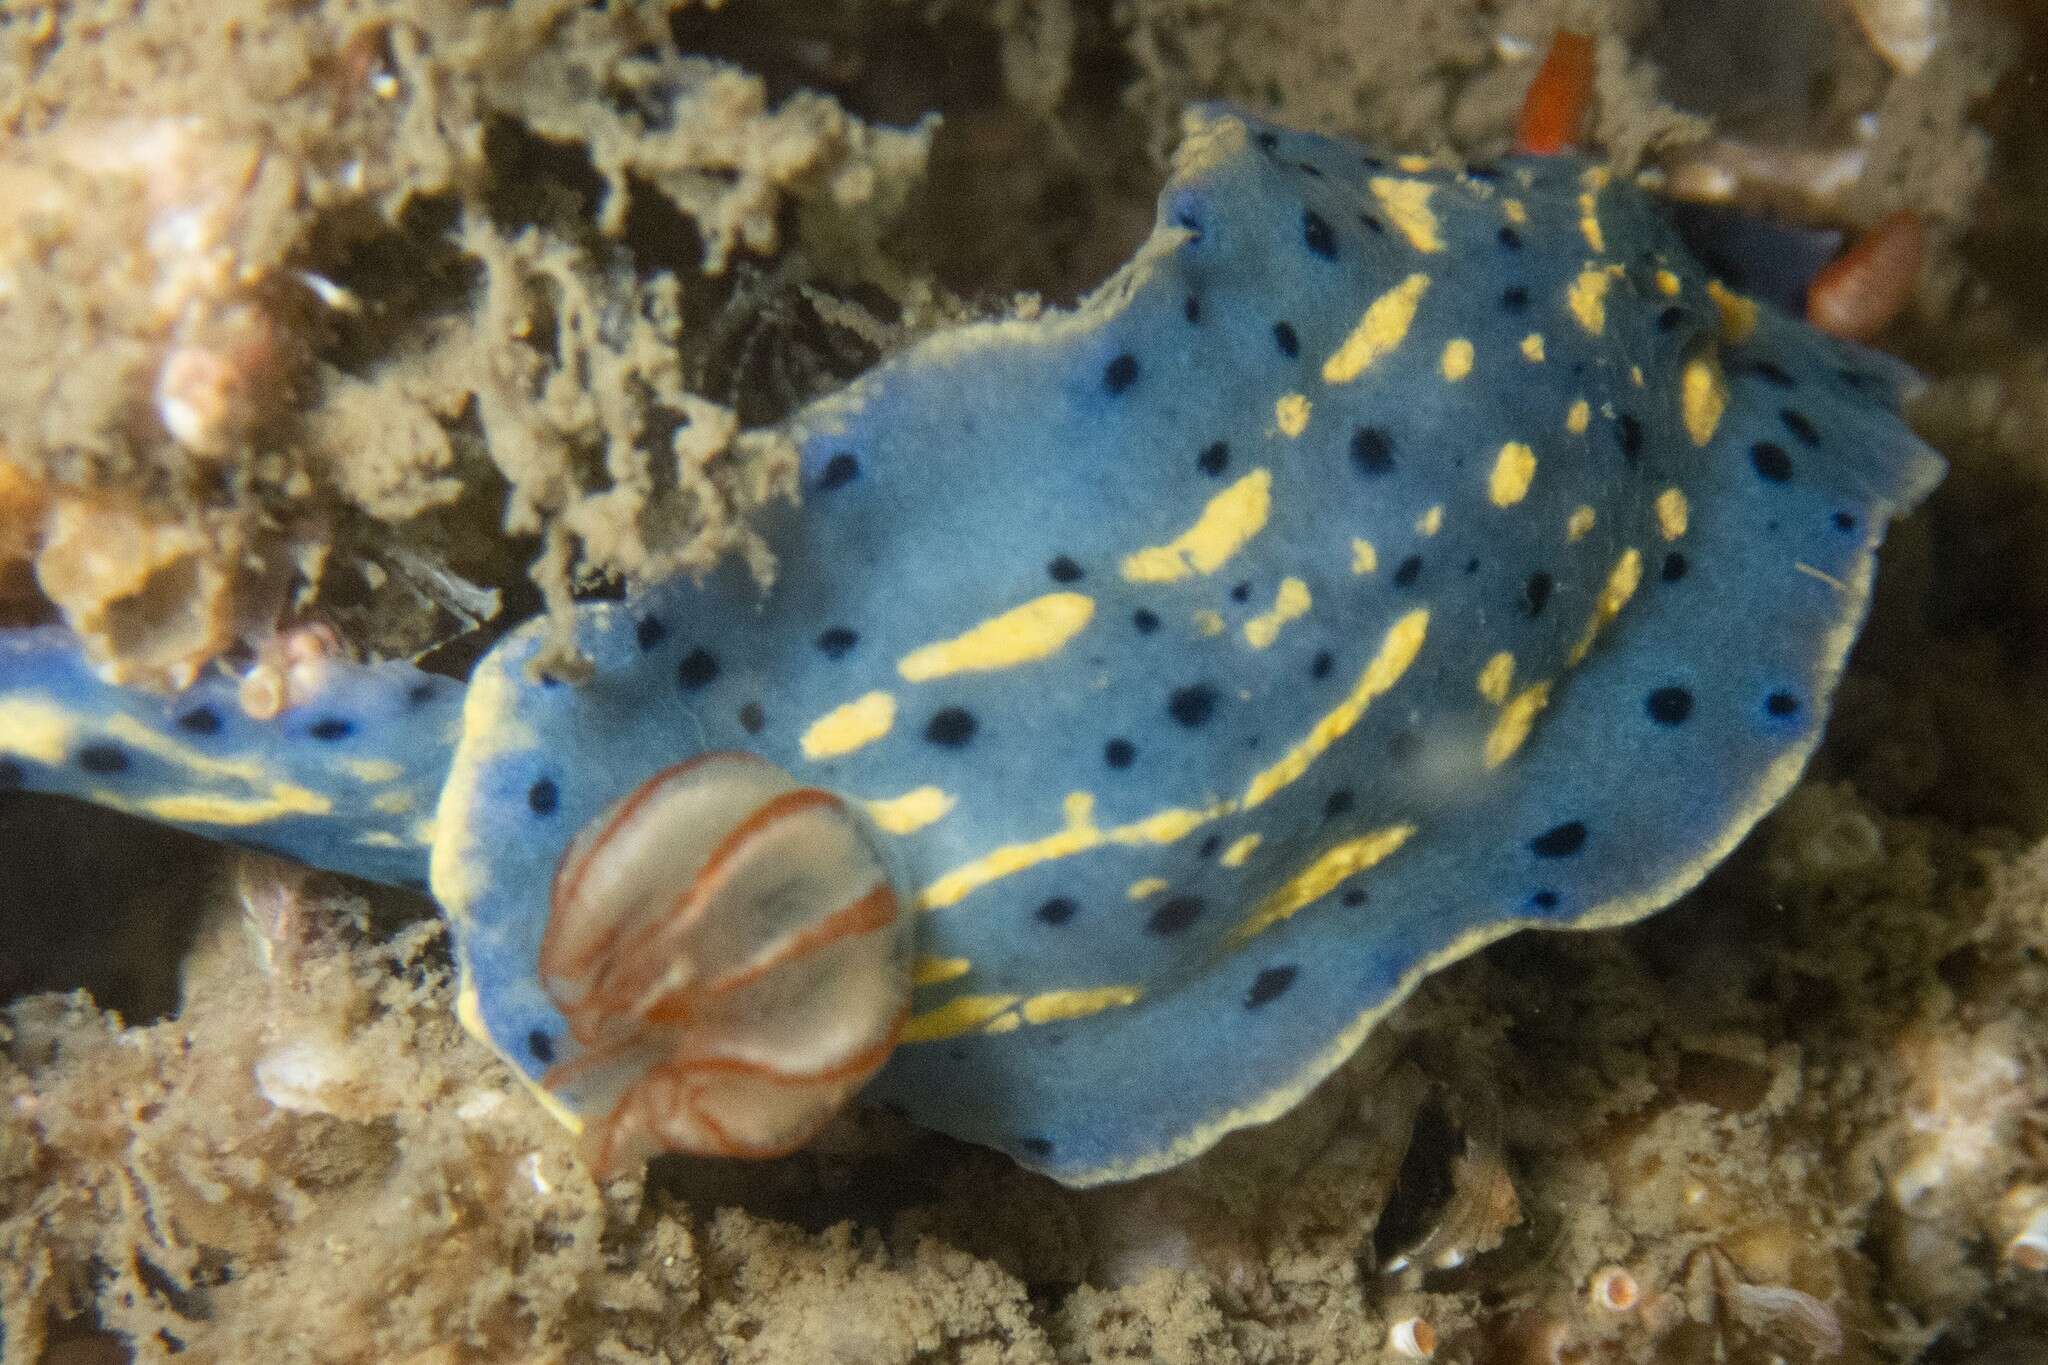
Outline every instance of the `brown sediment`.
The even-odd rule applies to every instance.
[[[1433,978],[1299,1109],[1181,1169],[1126,1187],[1076,1194],[872,1112],[843,1119],[814,1151],[760,1167],[670,1162],[601,1190],[504,1068],[458,1030],[437,925],[394,895],[370,912],[334,883],[224,876],[223,856],[101,816],[0,797],[0,984],[19,996],[0,1018],[0,1303],[8,1361],[91,1357],[114,1333],[143,1359],[393,1360],[1331,1361],[1384,1360],[1605,1362],[2022,1360],[2048,1320],[2040,1212],[2048,1206],[2048,714],[2048,458],[2043,296],[2016,265],[2039,256],[2047,130],[2024,84],[1995,85],[2020,50],[2000,10],[1961,5],[1918,74],[1894,74],[1845,12],[1817,6],[1809,62],[1834,80],[1761,82],[1762,112],[1667,89],[1653,7],[1183,0],[941,7],[738,0],[674,13],[694,58],[665,49],[656,10],[333,5],[284,18],[197,4],[85,11],[0,28],[15,185],[99,150],[87,197],[0,219],[23,296],[0,307],[0,572],[37,554],[54,499],[89,498],[237,548],[199,557],[247,585],[246,551],[324,582],[322,606],[372,649],[420,648],[518,598],[529,564],[551,603],[591,576],[657,574],[748,551],[747,513],[788,490],[789,456],[745,435],[904,334],[1026,288],[1058,299],[1094,281],[1139,237],[1181,100],[1220,94],[1300,123],[1415,148],[1497,154],[1553,23],[1600,33],[1594,140],[1634,167],[1722,134],[1831,147],[1860,110],[1879,114],[1861,179],[1822,203],[1845,226],[1910,208],[1931,225],[1929,273],[1890,342],[1930,376],[1913,416],[1954,465],[1948,485],[1889,545],[1877,607],[1813,774],[1722,872],[1675,910],[1620,932],[1514,938]],[[164,265],[113,180],[141,176],[198,213],[211,254]],[[162,419],[162,376],[181,345],[193,408],[181,442]],[[178,154],[137,170],[92,142],[149,129]],[[249,307],[284,330],[235,339]],[[142,613],[159,629],[198,597]],[[201,920],[182,952],[169,921]],[[945,126],[894,134],[929,109]]]

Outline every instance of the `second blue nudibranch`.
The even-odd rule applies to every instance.
[[[798,1093],[836,1103],[899,1041],[868,1094],[1076,1185],[1151,1172],[1198,1153],[1234,1129],[1283,1113],[1427,973],[1521,926],[1611,926],[1654,911],[1694,885],[1793,784],[1817,739],[1861,619],[1886,524],[1927,495],[1943,469],[1895,412],[1900,369],[1710,280],[1654,206],[1575,157],[1518,158],[1484,169],[1381,154],[1213,108],[1191,114],[1156,223],[1136,257],[1075,312],[963,326],[929,338],[800,414],[803,502],[765,527],[782,572],[765,595],[737,568],[578,610],[579,642],[595,668],[588,684],[548,686],[525,666],[542,647],[538,625],[515,632],[483,659],[465,690],[401,666],[335,667],[320,693],[269,723],[231,716],[205,693],[173,701],[98,686],[65,640],[41,634],[0,647],[0,731],[7,775],[340,868],[403,881],[428,858],[464,971],[463,1013],[568,1121],[643,1144],[779,1149],[821,1120]],[[805,996],[844,990],[846,1022],[777,1007],[769,971],[802,959]],[[576,963],[582,986],[555,972],[550,919],[596,926]],[[625,849],[669,847],[633,822],[683,830],[681,852],[645,883]],[[180,733],[195,704],[223,709],[222,734]],[[566,887],[604,856],[604,901]],[[662,1136],[661,1113],[689,1110],[691,1137]],[[665,944],[660,965],[600,959]],[[907,1003],[866,988],[901,972]]]

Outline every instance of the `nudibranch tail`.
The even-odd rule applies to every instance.
[[[580,1050],[549,1069],[540,1080],[575,1112],[592,1117],[592,1157],[601,1170],[666,1149],[726,1157],[776,1155],[799,1148],[886,1060],[903,1025],[909,988],[907,917],[867,831],[846,802],[747,754],[714,752],[658,772],[585,827],[562,856],[539,958],[541,979]]]
[[[238,680],[213,674],[174,696],[117,687],[100,680],[77,637],[58,627],[0,631],[0,788],[18,786],[70,796],[353,875],[424,891],[434,808],[451,760],[464,687],[399,662],[359,665],[337,658],[301,663],[290,696],[253,714]]]

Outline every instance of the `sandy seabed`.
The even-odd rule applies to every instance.
[[[599,1189],[561,1133],[453,1019],[447,950],[430,907],[50,800],[0,796],[0,1319],[6,1361],[1186,1362],[1440,1361],[1508,1365],[1826,1361],[1996,1365],[2048,1360],[2048,295],[2036,266],[2048,241],[2048,31],[2030,5],[1955,2],[1923,67],[1899,72],[1833,0],[1569,3],[1564,0],[755,0],[592,9],[566,0],[2,4],[0,16],[0,617],[60,613],[140,683],[173,681],[305,610],[360,647],[460,667],[494,631],[602,581],[648,579],[738,553],[771,572],[747,515],[791,487],[791,454],[760,429],[930,328],[1033,298],[1071,302],[1141,240],[1181,104],[1208,95],[1407,150],[1497,154],[1548,33],[1566,23],[1601,34],[1595,141],[1616,160],[1805,221],[1853,229],[1909,207],[1928,222],[1932,257],[1889,346],[1929,375],[1912,419],[1952,460],[1950,481],[1889,545],[1876,610],[1811,773],[1726,866],[1673,910],[1624,931],[1510,939],[1434,977],[1297,1111],[1178,1170],[1123,1187],[1075,1193],[871,1111],[850,1114],[807,1154],[755,1168],[671,1159]],[[175,249],[150,227],[181,214]]]

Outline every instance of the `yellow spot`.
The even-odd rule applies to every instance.
[[[1483,667],[1478,676],[1477,690],[1484,699],[1495,705],[1500,705],[1506,700],[1511,688],[1516,661],[1512,653],[1504,650],[1493,655]]]
[[[53,766],[64,762],[73,744],[77,726],[73,716],[54,704],[20,698],[0,702],[0,751],[8,752],[41,764]]]
[[[1427,204],[1435,187],[1425,182],[1375,176],[1368,186],[1382,206],[1387,216],[1415,250],[1426,254],[1443,250],[1436,217]]]
[[[1709,280],[1708,291],[1720,314],[1724,336],[1729,342],[1738,344],[1748,339],[1758,322],[1758,307],[1752,299],[1730,291],[1717,280]]]
[[[1588,265],[1575,279],[1568,291],[1568,306],[1582,328],[1590,334],[1599,335],[1603,333],[1606,319],[1604,298],[1611,278],[1603,268]]]
[[[1660,268],[1655,275],[1655,285],[1664,295],[1676,297],[1681,291],[1682,285],[1680,278],[1672,271],[1667,268]]]
[[[1271,509],[1271,473],[1265,469],[1255,469],[1210,499],[1194,525],[1167,544],[1141,549],[1125,557],[1120,567],[1124,577],[1132,582],[1166,583],[1215,572],[1265,527]]]
[[[1583,504],[1573,510],[1568,519],[1566,528],[1568,542],[1574,543],[1590,533],[1596,522],[1597,513],[1591,506]]]
[[[136,805],[95,792],[94,801],[167,822],[245,827],[267,823],[293,815],[323,813],[328,807],[324,798],[316,798],[318,807],[271,798],[241,798],[194,794],[152,798]],[[380,836],[383,842],[377,846],[400,847],[404,841],[384,831],[372,831],[356,841],[365,844],[377,843],[371,836]]]
[[[1852,590],[1846,582],[1814,566],[1801,561],[1795,563],[1795,569],[1827,585],[1844,596],[1852,595]]]
[[[1021,1016],[1012,1010],[996,1017],[983,1026],[981,1031],[986,1034],[998,1035],[1016,1031],[1022,1024]]]
[[[1537,464],[1533,451],[1525,442],[1510,441],[1504,444],[1499,453],[1489,479],[1489,495],[1494,505],[1505,508],[1517,504],[1525,498],[1532,483]]]
[[[384,814],[403,814],[410,810],[414,803],[413,793],[403,789],[399,789],[379,793],[370,802],[372,809]]]
[[[806,758],[815,761],[842,756],[886,736],[893,725],[897,705],[892,695],[882,691],[872,691],[861,697],[843,704],[815,720],[801,736],[801,746]]]
[[[1264,899],[1232,930],[1229,940],[1232,945],[1241,944],[1329,893],[1345,880],[1378,864],[1400,848],[1415,831],[1415,825],[1402,823],[1330,847]]]
[[[928,785],[914,789],[892,798],[878,799],[864,802],[865,809],[878,828],[891,835],[906,835],[933,824],[949,813],[958,799],[935,786]]]
[[[1414,662],[1426,638],[1429,612],[1420,608],[1400,618],[1387,631],[1374,658],[1367,664],[1349,695],[1316,723],[1307,735],[1276,763],[1254,776],[1240,801],[1243,809],[1252,809],[1302,775],[1313,761],[1353,728],[1374,700],[1392,688]]]
[[[1126,890],[1127,899],[1134,901],[1142,900],[1166,890],[1169,884],[1166,878],[1154,876],[1135,880]]]
[[[1688,434],[1696,446],[1704,446],[1712,439],[1727,405],[1728,393],[1720,366],[1712,356],[1700,356],[1686,363],[1681,375],[1681,405],[1683,421]]]
[[[914,1043],[937,1041],[957,1036],[981,1026],[1010,1008],[1020,998],[1013,994],[1003,995],[962,995],[930,1011],[912,1016],[905,1024],[901,1037],[901,1042]]]
[[[920,954],[914,961],[912,971],[912,982],[914,986],[921,987],[947,982],[965,976],[971,969],[971,960],[963,957],[943,958]]]
[[[1396,165],[1402,171],[1409,174],[1420,174],[1428,172],[1432,167],[1432,160],[1428,156],[1417,154],[1404,154],[1397,158]]]
[[[1025,1001],[1021,1008],[1024,1021],[1034,1025],[1085,1017],[1109,1008],[1129,1006],[1142,997],[1141,988],[1131,985],[1113,985],[1103,987],[1059,990],[1042,993]]]
[[[1590,404],[1583,398],[1575,400],[1568,411],[1565,424],[1568,432],[1574,435],[1583,435],[1588,428],[1591,416]]]
[[[1258,848],[1262,841],[1262,835],[1256,832],[1246,834],[1233,842],[1224,852],[1219,860],[1224,867],[1234,868],[1242,866]]]
[[[1225,631],[1226,625],[1221,615],[1212,609],[1198,609],[1191,614],[1191,622],[1198,635],[1205,637],[1213,637]]]
[[[918,909],[934,909],[954,905],[980,887],[1044,862],[1065,858],[1111,843],[1128,846],[1173,844],[1197,828],[1234,810],[1232,803],[1224,802],[1202,810],[1169,808],[1105,832],[1093,823],[1094,797],[1085,791],[1070,792],[1062,805],[1066,828],[1039,839],[1003,846],[950,871],[927,886],[917,899]]]
[[[1633,595],[1640,583],[1642,560],[1638,550],[1630,547],[1616,562],[1600,594],[1580,640],[1573,648],[1568,657],[1569,664],[1575,666],[1583,660],[1601,629],[1617,616]]]
[[[406,846],[405,841],[398,836],[387,831],[371,830],[357,836],[354,842],[361,846],[383,848],[401,848]],[[177,817],[159,815],[158,818],[173,819]],[[152,809],[152,815],[158,814]]]
[[[1401,344],[1413,322],[1421,299],[1430,284],[1430,276],[1417,272],[1383,293],[1370,304],[1343,343],[1326,359],[1321,372],[1323,380],[1330,384],[1348,383]]]
[[[1511,224],[1521,225],[1526,223],[1528,216],[1526,207],[1522,201],[1516,198],[1507,198],[1502,201],[1503,214]]]
[[[402,765],[388,759],[362,758],[346,760],[342,766],[365,785],[381,785],[402,776],[403,771]]]
[[[1504,706],[1485,742],[1484,763],[1488,769],[1496,768],[1513,756],[1527,739],[1537,715],[1547,704],[1551,683],[1539,682],[1525,688]]]
[[[1297,577],[1287,577],[1279,586],[1272,609],[1245,622],[1243,629],[1245,639],[1255,649],[1266,649],[1274,642],[1284,624],[1305,614],[1311,607],[1311,597],[1307,585]]]
[[[1639,365],[1632,365],[1630,369],[1630,377],[1632,385],[1637,388],[1643,388],[1646,384],[1644,372]]]
[[[1604,235],[1597,213],[1597,194],[1611,179],[1604,168],[1595,167],[1588,170],[1580,179],[1588,188],[1578,196],[1581,232],[1590,250],[1597,254],[1605,251]]]
[[[1459,382],[1471,373],[1474,361],[1474,348],[1471,340],[1461,337],[1452,339],[1445,344],[1440,363],[1442,376],[1449,382]]]
[[[1654,508],[1661,533],[1666,540],[1675,540],[1685,535],[1689,524],[1689,503],[1682,491],[1675,487],[1663,491],[1655,501]]]
[[[1377,551],[1370,541],[1360,538],[1353,538],[1351,543],[1353,572],[1360,575],[1373,573],[1377,567]]]
[[[1298,393],[1288,393],[1279,398],[1275,405],[1275,423],[1280,432],[1290,438],[1298,438],[1307,427],[1311,413],[1311,402],[1305,395]]]
[[[909,682],[925,682],[962,673],[995,671],[1046,658],[1062,648],[1087,626],[1096,608],[1092,598],[1076,592],[1056,592],[1035,598],[978,624],[955,638],[924,645],[905,655],[898,663],[898,673]]]
[[[1418,534],[1425,537],[1435,536],[1441,530],[1445,515],[1443,506],[1439,504],[1431,507],[1416,521],[1415,528]]]
[[[1545,342],[1542,333],[1531,333],[1524,337],[1520,345],[1520,349],[1525,358],[1532,363],[1542,363],[1545,358]]]

